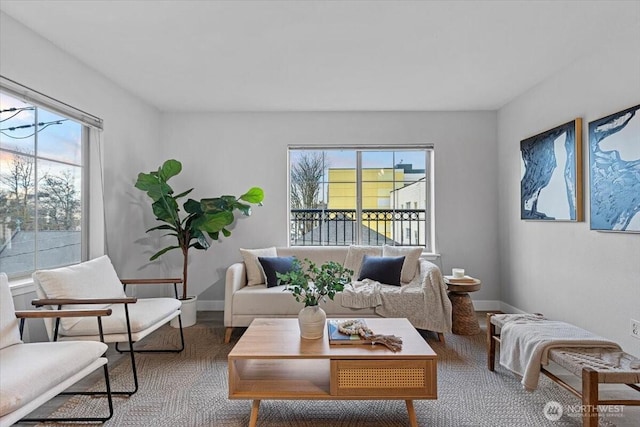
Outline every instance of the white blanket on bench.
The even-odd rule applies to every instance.
[[[568,347],[583,347],[620,348],[618,344],[575,326],[564,322],[530,317],[509,321],[501,328],[500,364],[523,378],[521,382],[527,391],[536,390],[540,374],[540,366],[548,364],[548,352],[551,348]]]

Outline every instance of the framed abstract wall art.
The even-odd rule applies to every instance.
[[[589,128],[590,208],[590,226],[592,230],[625,232],[640,233],[640,105],[635,106],[589,123]]]
[[[582,119],[577,119],[521,141],[520,145],[521,155],[521,219],[526,220],[557,221],[583,221],[582,180]]]

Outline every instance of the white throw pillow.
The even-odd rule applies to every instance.
[[[364,255],[375,256],[382,256],[382,247],[378,246],[365,246],[351,245],[348,250],[346,258],[344,264],[344,268],[352,270],[354,273],[354,277],[357,278],[360,272],[361,267]]]
[[[258,260],[258,257],[277,257],[277,252],[275,247],[268,247],[270,248],[254,249],[240,249],[240,252],[243,258],[245,264],[247,276],[247,286],[252,286],[266,283],[266,278],[262,268]]]
[[[419,259],[422,253],[423,249],[422,247],[396,246],[384,245],[382,253],[386,257],[392,257],[405,256],[405,260],[403,266],[401,274],[401,283],[408,283],[412,281],[418,269]]]
[[[22,342],[20,338],[19,329],[19,322],[15,315],[15,309],[11,292],[9,287],[8,278],[5,273],[0,273],[0,349]]]
[[[48,298],[122,298],[126,297],[123,287],[109,258],[107,255],[71,266],[48,270],[40,270],[33,273],[33,279]],[[69,329],[82,318],[64,318],[60,320],[65,329]],[[64,308],[106,308],[109,304],[102,305],[97,304],[65,306]]]

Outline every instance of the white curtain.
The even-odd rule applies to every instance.
[[[102,135],[102,131],[96,128],[90,127],[89,132],[89,209],[88,258],[92,259],[105,254],[107,245],[106,236],[105,214],[104,203],[104,184]]]

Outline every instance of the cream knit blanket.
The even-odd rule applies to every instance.
[[[559,321],[554,321],[537,317],[523,318],[512,320],[505,323],[501,330],[500,359],[500,364],[521,377],[523,386],[527,391],[536,390],[540,374],[540,366],[548,364],[548,352],[551,348],[568,347],[596,347],[620,349],[619,345],[613,342],[573,325]]]
[[[407,318],[415,328],[444,333],[451,333],[451,304],[446,292],[446,286],[443,281],[440,271],[437,266],[427,260],[420,260],[420,268],[419,272],[410,283],[399,286],[386,285],[372,280],[355,281],[345,287],[342,293],[341,302],[344,307],[357,308],[375,308],[376,314],[384,317]]]

